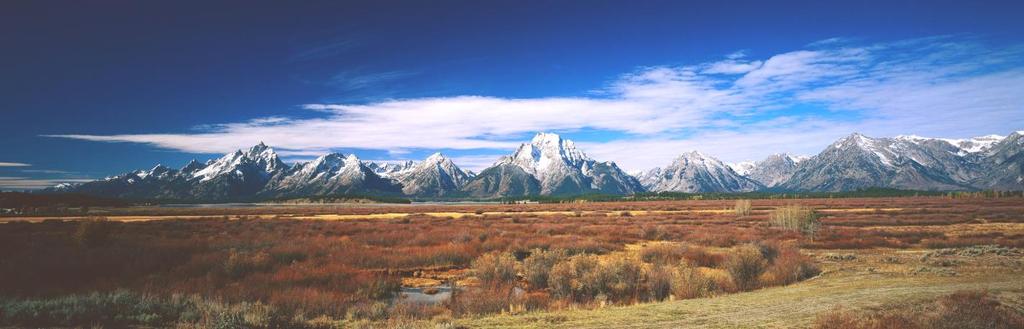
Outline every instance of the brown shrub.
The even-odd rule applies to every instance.
[[[689,246],[684,252],[682,256],[690,265],[698,267],[718,267],[723,263],[725,259],[724,255],[710,252],[704,248],[696,246]]]
[[[599,267],[599,280],[596,284],[600,292],[606,295],[611,300],[619,302],[632,301],[638,300],[641,286],[642,263],[638,259],[621,254],[617,254],[608,257]]]
[[[514,282],[516,279],[516,260],[512,253],[506,252],[493,252],[482,255],[472,262],[472,267],[473,271],[478,279],[487,284],[505,284]]]
[[[229,253],[228,257],[224,264],[224,271],[229,277],[236,278],[241,278],[253,272],[269,270],[272,265],[272,260],[270,255],[266,252],[261,251],[257,252],[241,252],[233,249]]]
[[[862,314],[847,311],[838,308],[819,315],[815,323],[814,329],[912,329],[921,328],[919,325],[903,316],[890,312],[879,312],[870,316],[866,316]]]
[[[507,309],[513,304],[512,289],[512,285],[499,285],[475,287],[454,294],[448,302],[448,307],[455,315],[475,315],[495,313],[499,313]]]
[[[549,274],[553,266],[560,261],[564,260],[567,256],[566,251],[559,249],[546,250],[534,249],[528,257],[523,260],[522,267],[522,271],[531,289],[541,289],[548,288]]]
[[[811,259],[801,254],[796,246],[788,245],[778,246],[774,255],[771,259],[770,264],[760,278],[762,286],[787,285],[807,279],[820,273],[820,269],[815,265]]]
[[[596,256],[584,254],[573,256],[554,265],[549,273],[549,279],[548,283],[554,296],[575,301],[583,301],[591,299],[596,293],[596,288],[593,284],[590,279],[597,270],[599,263]]]
[[[737,216],[746,216],[750,214],[752,208],[750,200],[740,199],[742,200],[736,200],[734,207],[734,211]]]
[[[730,274],[737,288],[744,291],[758,288],[758,279],[767,267],[767,263],[758,247],[754,245],[746,245],[735,248],[723,265]]]
[[[683,257],[686,251],[686,247],[676,244],[660,243],[643,247],[640,252],[641,259],[645,262],[660,265],[669,264],[673,265],[678,264]]]
[[[959,328],[963,329],[986,328],[997,329],[1024,328],[1024,315],[1018,311],[1001,303],[984,292],[962,291],[940,298],[937,302],[936,314],[927,318],[926,326],[933,328]]]
[[[712,296],[720,289],[713,280],[703,275],[698,269],[687,266],[680,266],[673,274],[671,285],[672,294],[677,298],[682,299],[699,298]]]
[[[526,293],[516,297],[514,302],[517,307],[525,311],[546,310],[552,302],[550,296],[547,292],[539,291]]]
[[[660,301],[666,299],[672,292],[672,285],[674,277],[674,273],[671,269],[661,265],[649,266],[645,273],[645,290],[650,300]]]
[[[762,254],[769,263],[765,273],[761,275],[761,285],[766,287],[769,286],[777,286],[790,284],[806,280],[817,275],[821,272],[816,264],[808,257],[800,253],[800,249],[792,244],[780,244],[769,243],[765,244],[760,244]]]

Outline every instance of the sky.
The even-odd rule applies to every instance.
[[[306,161],[329,152],[353,153],[365,160],[419,160],[438,150],[466,169],[481,170],[538,132],[553,132],[573,141],[591,157],[632,171],[665,165],[684,152],[697,150],[729,162],[756,160],[781,152],[812,156],[837,139],[854,132],[879,137],[906,135],[963,138],[1024,130],[1024,22],[1022,1],[451,1],[16,1],[0,3],[0,190],[36,189],[64,182],[80,182],[161,164],[177,168],[194,158],[202,161],[265,141],[288,162]]]

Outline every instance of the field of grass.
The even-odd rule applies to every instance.
[[[961,290],[988,290],[992,299],[1024,314],[1024,198],[904,197],[776,200],[700,200],[545,204],[369,205],[365,204],[239,207],[235,208],[95,207],[67,216],[0,216],[0,312],[0,326],[30,327],[57,326],[302,327],[605,327],[820,327],[822,317],[840,307],[851,312],[890,308],[893,303],[924,303]]]

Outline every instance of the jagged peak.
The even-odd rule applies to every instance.
[[[313,161],[323,161],[333,159],[344,159],[347,157],[343,153],[333,152],[318,157]]]
[[[500,158],[496,164],[515,164],[538,178],[554,166],[558,167],[562,166],[577,167],[588,161],[593,161],[586,154],[576,148],[573,141],[561,138],[558,134],[540,132],[528,143],[523,143],[512,155]]]
[[[423,162],[439,163],[448,159],[440,152],[436,152],[428,156]]]
[[[854,132],[836,141],[833,145],[841,144],[850,143],[862,144],[871,139],[871,138],[863,134],[858,132]]]
[[[680,156],[676,158],[676,161],[704,162],[708,162],[708,161],[717,163],[722,161],[712,156],[707,155],[697,150],[693,150],[688,152],[683,152]]]
[[[696,157],[703,158],[707,157],[707,156],[698,150],[690,150],[692,151],[682,153],[681,157]]]
[[[195,159],[192,159],[181,168],[180,171],[184,173],[191,173],[200,170],[205,167],[209,164],[209,162],[205,164],[200,162]]]
[[[562,139],[559,134],[543,132],[539,132],[531,139],[531,144],[537,145],[550,144],[558,144],[562,142]]]
[[[776,161],[786,161],[794,163],[798,163],[807,159],[809,157],[803,156],[799,156],[784,152],[779,153],[775,153],[768,156],[764,159],[756,163],[766,163]]]
[[[252,157],[264,157],[268,158],[273,157],[277,157],[277,155],[273,148],[268,146],[261,141],[260,143],[251,147],[246,154]]]
[[[346,157],[344,154],[335,152],[322,155],[311,161],[306,164],[307,167],[316,168],[321,168],[327,166],[331,166],[339,164],[344,162]]]

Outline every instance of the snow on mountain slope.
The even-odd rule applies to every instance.
[[[796,170],[799,163],[807,157],[798,157],[783,153],[771,155],[764,159],[753,163],[747,171],[741,174],[767,187],[774,187],[788,180]]]
[[[720,160],[703,154],[697,151],[684,153],[663,169],[657,168],[645,174],[642,180],[649,191],[658,192],[684,192],[688,193],[711,192],[748,192],[763,188],[760,184],[739,174]]]
[[[526,188],[533,185],[525,181],[517,171],[521,171],[536,181],[542,195],[561,195],[587,193],[632,194],[643,190],[637,180],[624,172],[612,162],[599,162],[590,158],[576,147],[574,141],[562,139],[558,134],[539,133],[528,143],[523,143],[513,154],[500,158],[491,168],[504,168],[502,169],[481,172],[474,180],[487,178],[490,184],[470,184],[468,193],[472,195],[487,195],[489,192],[473,189],[481,189],[500,194],[503,189],[497,186],[514,178],[522,188]],[[519,170],[510,170],[507,166],[514,166]],[[504,178],[500,175],[512,175]],[[487,172],[488,177],[482,177]]]
[[[433,154],[418,164],[398,176],[403,187],[403,193],[410,195],[444,197],[455,193],[470,180],[470,176],[456,165],[449,159],[438,152]]]
[[[267,177],[280,170],[288,168],[279,158],[273,149],[261,142],[245,152],[239,150],[233,153],[228,154],[212,162],[194,173],[192,177],[197,178],[201,181],[208,181],[219,176],[235,174],[242,178],[244,172],[260,173]]]
[[[398,179],[402,175],[407,173],[416,166],[415,162],[411,160],[397,163],[387,162],[365,162],[366,166],[379,175],[383,177]]]
[[[743,161],[745,162],[731,163],[726,164],[737,173],[741,175],[746,176],[755,168],[755,162],[751,161]]]

